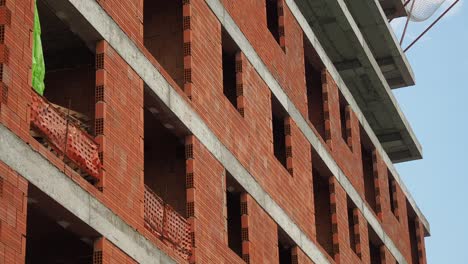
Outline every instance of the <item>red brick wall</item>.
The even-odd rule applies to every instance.
[[[13,131],[20,137],[26,141],[29,136],[29,109],[28,105],[30,101],[31,81],[32,45],[31,41],[33,21],[33,1],[4,1],[6,5],[0,6],[0,9],[7,14],[7,19],[0,19],[0,24],[4,24],[4,43],[0,45],[0,53],[7,55],[1,56],[0,63],[3,64],[2,89],[2,99],[0,105],[0,122]]]
[[[243,263],[242,259],[227,247],[227,237],[225,209],[225,187],[224,180],[225,170],[200,142],[194,138],[193,143],[193,158],[194,205],[195,211],[192,220],[195,238],[195,247],[191,262],[202,263]]]
[[[300,248],[296,247],[296,252],[292,251],[295,252],[292,254],[296,253],[297,257],[297,264],[314,264],[314,262],[310,260],[310,258],[306,255],[305,254]]]
[[[304,69],[304,59],[302,31],[289,9],[285,5],[283,18],[285,31],[285,52],[276,41],[268,29],[266,23],[266,16],[265,1],[233,0],[224,0],[221,1],[253,46],[259,55],[267,65],[273,75],[279,82],[286,91],[290,98],[303,115],[307,117],[307,106]]]
[[[398,220],[391,211],[389,198],[388,187],[388,171],[386,166],[381,159],[379,154],[377,158],[379,166],[379,180],[382,192],[380,194],[381,199],[383,226],[389,236],[400,250],[400,251],[410,263],[411,259],[411,253],[409,245],[409,233],[407,217],[407,209],[406,198],[401,189],[397,184],[396,198],[398,201],[398,211],[400,216]]]
[[[97,54],[104,54],[104,68],[97,70],[96,86],[103,86],[104,92],[103,100],[97,103],[96,119],[103,118],[103,133],[97,136],[98,142],[100,142],[103,159],[104,178],[103,187],[103,202],[108,205],[119,215],[135,227],[140,227],[143,223],[143,192],[144,188],[143,167],[143,82],[136,74],[106,42],[102,41],[97,45]]]
[[[250,259],[250,263],[278,263],[277,233],[276,231],[277,225],[249,195],[248,198],[247,203],[249,214],[248,220],[250,246],[249,251]]]
[[[27,203],[27,194],[28,182],[0,161],[0,263],[24,263],[26,250],[26,225]]]
[[[351,135],[347,142],[342,138],[339,102],[339,91],[335,82],[327,70],[322,77],[327,96],[326,98],[329,117],[329,133],[330,135],[327,142],[337,163],[350,180],[353,185],[359,193],[364,193],[364,183],[362,175],[361,159],[361,155],[359,122],[353,111],[348,106],[349,117],[347,121]]]
[[[395,259],[392,255],[387,248],[383,247],[383,252],[381,250],[381,254],[383,253],[383,263],[390,264],[397,264],[396,260]]]

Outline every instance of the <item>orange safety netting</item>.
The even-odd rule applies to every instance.
[[[170,206],[164,203],[162,199],[147,186],[145,186],[144,201],[144,213],[145,227],[161,239],[170,243],[184,259],[188,259],[191,253],[191,246],[190,225],[185,218],[179,214]]]
[[[75,124],[71,122],[67,122],[67,117],[53,106],[45,99],[33,91],[32,94],[31,115],[31,122],[39,131],[58,153],[65,156],[77,165],[84,171],[99,181],[100,176],[101,162],[98,155],[99,147],[97,143],[87,133],[82,130]]]
[[[154,234],[158,236],[162,236],[163,230],[164,208],[164,203],[162,199],[158,196],[151,190],[150,190],[148,186],[145,186],[144,199],[144,214],[145,226]]]

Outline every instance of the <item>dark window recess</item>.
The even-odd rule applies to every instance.
[[[376,196],[374,176],[373,163],[373,158],[372,156],[373,148],[372,144],[367,136],[365,136],[365,131],[361,128],[361,144],[362,164],[364,180],[365,194],[365,198],[367,202],[375,213],[376,211]]]
[[[346,114],[346,109],[348,105],[348,103],[340,91],[339,94],[339,103],[340,115],[341,131],[342,137],[347,144],[348,134],[346,126],[347,119]]]
[[[143,7],[143,23],[144,45],[152,55],[161,65],[181,88],[184,84],[184,47],[183,32],[184,26],[187,27],[189,20],[183,17],[183,5],[182,1],[152,0],[145,0]]]
[[[380,247],[372,243],[370,243],[370,250],[371,264],[381,264],[381,258]]]
[[[231,249],[238,255],[242,258],[242,252],[241,229],[241,219],[240,196],[240,192],[232,192],[226,191],[227,207],[227,214],[228,244]]]
[[[389,199],[391,211],[395,216],[399,216],[397,214],[398,203],[397,202],[397,185],[395,180],[393,176],[389,170],[387,169],[388,174],[388,179],[389,195]]]
[[[285,128],[284,121],[286,117],[286,111],[282,107],[275,97],[272,94],[271,106],[272,104],[272,119],[273,139],[274,155],[283,166],[286,167],[286,162],[287,158],[286,151],[286,141]]]
[[[308,118],[322,138],[325,139],[325,126],[324,103],[323,95],[322,90],[322,70],[323,66],[315,50],[312,46],[308,40],[306,36],[304,36],[304,53],[305,73],[306,87],[307,91],[308,113]]]
[[[408,224],[409,234],[410,240],[411,254],[412,262],[413,264],[417,264],[421,263],[419,261],[420,253],[418,249],[417,242],[417,227],[416,214],[412,208],[411,203],[410,205],[408,201],[406,203],[407,208]]]
[[[267,22],[267,26],[269,30],[277,42],[280,43],[280,33],[278,5],[278,0],[266,0],[266,10]]]
[[[278,226],[277,228],[278,238],[277,245],[278,243],[278,248],[279,264],[292,264],[292,250],[295,245],[291,238]]]
[[[348,222],[348,226],[350,245],[351,249],[356,253],[357,253],[357,244],[359,243],[358,238],[359,240],[358,235],[355,230],[355,225],[358,223],[354,216],[354,210],[358,208],[355,205],[349,197],[347,197],[347,202]]]
[[[236,80],[236,54],[241,51],[239,48],[229,35],[223,27],[222,34],[222,59],[223,81],[223,92],[226,97],[231,103],[237,109],[237,103]]]
[[[321,245],[330,256],[334,256],[333,245],[333,240],[331,216],[330,191],[329,189],[328,176],[321,174],[319,170],[313,167],[313,182],[314,200],[315,212],[316,234],[318,243]]]
[[[193,213],[193,206],[187,206],[186,191],[186,154],[189,159],[192,152],[189,145],[187,145],[187,149],[184,141],[186,133],[180,128],[178,123],[170,119],[170,114],[167,109],[163,107],[161,102],[149,95],[149,91],[145,89],[144,130],[144,184],[153,191],[168,204],[172,206],[181,216],[191,216]]]
[[[227,222],[227,227],[228,245],[231,250],[235,252],[238,256],[242,257],[242,226],[241,219],[242,211],[241,200],[241,196],[245,191],[230,174],[226,170],[226,192]]]
[[[368,225],[368,233],[370,254],[371,264],[382,264],[382,259],[381,252],[380,248],[382,247],[383,243],[369,224]]]
[[[65,263],[76,264],[93,263],[93,246],[94,242],[100,235],[85,223],[69,212],[59,204],[37,188],[29,183],[28,190],[27,221],[27,231],[25,264],[48,263]]]
[[[419,263],[419,252],[417,246],[417,240],[416,227],[416,223],[413,218],[409,218],[408,221],[409,227],[410,239],[411,249],[412,263]]]

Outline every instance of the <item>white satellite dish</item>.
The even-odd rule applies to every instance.
[[[447,0],[410,0],[405,6],[407,14],[409,15],[411,20],[417,22],[421,22],[426,20],[432,16],[446,1]]]

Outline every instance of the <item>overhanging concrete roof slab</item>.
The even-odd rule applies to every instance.
[[[378,0],[344,0],[347,6],[368,44],[371,51],[378,63],[386,80],[391,88],[398,88],[415,84],[414,78],[414,74],[408,61],[398,41]]]
[[[328,56],[338,69],[341,69],[340,74],[353,95],[356,101],[385,150],[393,162],[400,162],[422,158],[422,149],[408,122],[400,109],[396,100],[385,78],[364,37],[343,0],[295,0],[298,6],[324,48]]]

